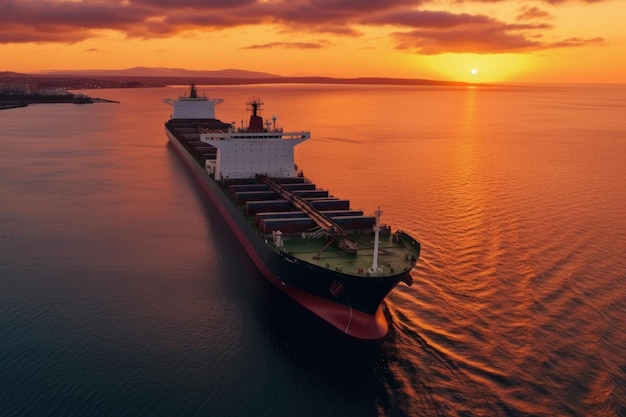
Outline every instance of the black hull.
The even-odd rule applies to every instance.
[[[323,268],[278,251],[271,247],[231,200],[218,183],[211,178],[196,157],[192,156],[176,138],[174,133],[166,128],[166,132],[173,147],[180,156],[205,194],[217,209],[233,231],[255,265],[270,282],[297,302],[341,331],[359,339],[379,339],[387,334],[388,325],[381,308],[381,303],[389,292],[401,281],[411,284],[410,270],[412,266],[397,274],[377,278],[357,276]],[[419,243],[403,233],[400,237],[415,253],[419,253]]]

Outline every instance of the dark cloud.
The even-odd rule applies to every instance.
[[[72,1],[40,0],[0,0],[0,43],[50,42],[71,43],[97,37],[100,30],[107,29],[117,30],[129,37],[148,38],[161,38],[196,29],[205,30],[217,30],[248,25],[274,24],[277,42],[249,46],[244,49],[277,48],[296,48],[307,49],[324,47],[322,42],[292,42],[293,36],[328,34],[357,37],[362,35],[359,29],[363,26],[388,28],[390,37],[397,48],[423,54],[437,54],[450,52],[481,53],[499,53],[517,51],[528,51],[559,47],[574,47],[600,43],[599,38],[587,39],[570,38],[559,42],[548,43],[540,41],[553,27],[547,24],[519,24],[552,18],[550,14],[535,7],[525,6],[516,19],[516,23],[508,23],[482,14],[453,13],[454,2],[444,11],[426,10],[431,4],[430,0],[268,0],[94,0]],[[595,3],[603,0],[541,0],[546,4],[556,6],[565,3]],[[497,3],[504,0],[474,0],[483,3]],[[279,40],[286,37],[291,40],[285,42]]]
[[[484,54],[522,52],[557,48],[604,44],[603,38],[585,39],[576,38],[553,42],[545,42],[541,40],[542,34],[554,27],[549,23],[507,23],[485,15],[457,14],[441,11],[410,10],[403,12],[392,12],[365,19],[361,23],[368,24],[402,26],[408,27],[406,31],[397,31],[390,34],[398,49],[408,50],[417,54],[432,55],[446,53],[473,53]],[[517,17],[517,21],[548,19],[552,16],[535,7],[523,9],[521,14]]]
[[[491,18],[483,15],[457,14],[441,11],[410,10],[406,11],[401,11],[384,14],[362,19],[360,23],[370,24],[397,25],[411,27],[448,29],[464,25],[485,25],[495,21]]]
[[[392,0],[388,1],[372,0],[311,0],[310,3],[313,8],[325,10],[346,11],[357,13],[362,12],[378,12],[387,10],[398,7],[416,7],[428,2],[429,1],[413,0]]]
[[[469,52],[482,54],[491,53],[501,53],[518,52],[530,50],[543,49],[540,43],[520,34],[510,33],[500,28],[494,26],[478,28],[471,27],[454,29],[444,31],[428,29],[423,29],[400,33],[396,33],[392,35],[397,42],[397,48],[410,50],[416,53],[428,55],[446,53],[460,53]]]
[[[149,10],[132,4],[122,4],[114,2],[90,1],[79,2],[69,1],[60,2],[49,0],[3,0],[0,4],[0,24],[15,24],[29,26],[31,30],[39,31],[39,25],[53,25],[57,27],[63,27],[81,29],[87,28],[91,29],[98,28],[122,28],[137,23],[138,17],[149,15]]]
[[[462,27],[444,31],[428,29],[420,29],[407,32],[398,32],[391,35],[395,41],[398,49],[406,49],[418,54],[431,55],[446,53],[462,53],[469,52],[481,54],[506,53],[524,52],[567,47],[578,47],[592,45],[602,45],[606,42],[600,37],[590,39],[572,38],[554,42],[541,42],[541,35],[534,35],[526,33],[517,33],[508,26],[490,26],[488,27]]]
[[[254,0],[174,0],[176,1],[168,0],[132,0],[132,3],[152,7],[159,9],[174,9],[178,10],[187,8],[200,9],[231,9],[253,5],[258,1]]]

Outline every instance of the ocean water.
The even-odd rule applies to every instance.
[[[206,202],[168,144],[162,127],[171,111],[161,99],[181,95],[187,87],[85,91],[88,95],[116,100],[120,103],[34,105],[0,112],[0,416],[626,416],[626,117],[626,86],[496,86],[469,88],[306,85],[201,86],[200,91],[226,100],[217,107],[218,118],[239,123],[245,116],[245,102],[254,95],[264,100],[266,117],[277,116],[277,124],[288,130],[311,129],[312,139],[296,148],[296,161],[307,177],[369,213],[381,206],[384,222],[412,233],[423,245],[411,288],[402,284],[388,296],[384,309],[391,323],[389,336],[378,343],[362,343],[345,339],[296,306],[266,283],[217,213]]]

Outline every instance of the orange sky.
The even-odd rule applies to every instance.
[[[292,0],[0,0],[0,71],[30,72],[71,69],[122,69],[140,66],[208,70],[233,68],[267,72],[280,75],[354,77],[371,76],[485,82],[579,82],[626,83],[626,31],[623,24],[626,1],[620,0]]]

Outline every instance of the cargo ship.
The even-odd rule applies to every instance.
[[[351,208],[349,200],[335,197],[306,178],[295,164],[293,147],[311,138],[308,131],[287,132],[276,126],[277,117],[264,121],[261,114],[263,104],[259,98],[250,99],[247,104],[250,115],[248,125],[236,127],[234,123],[225,123],[215,117],[215,108],[223,99],[200,96],[193,84],[186,95],[163,101],[173,106],[173,111],[164,128],[171,144],[201,188],[232,230],[255,265],[267,280],[302,306],[341,332],[358,339],[377,340],[387,335],[389,325],[383,311],[383,299],[401,282],[412,285],[411,273],[420,255],[420,243],[402,230],[394,230],[380,222],[381,209],[370,215]]]

